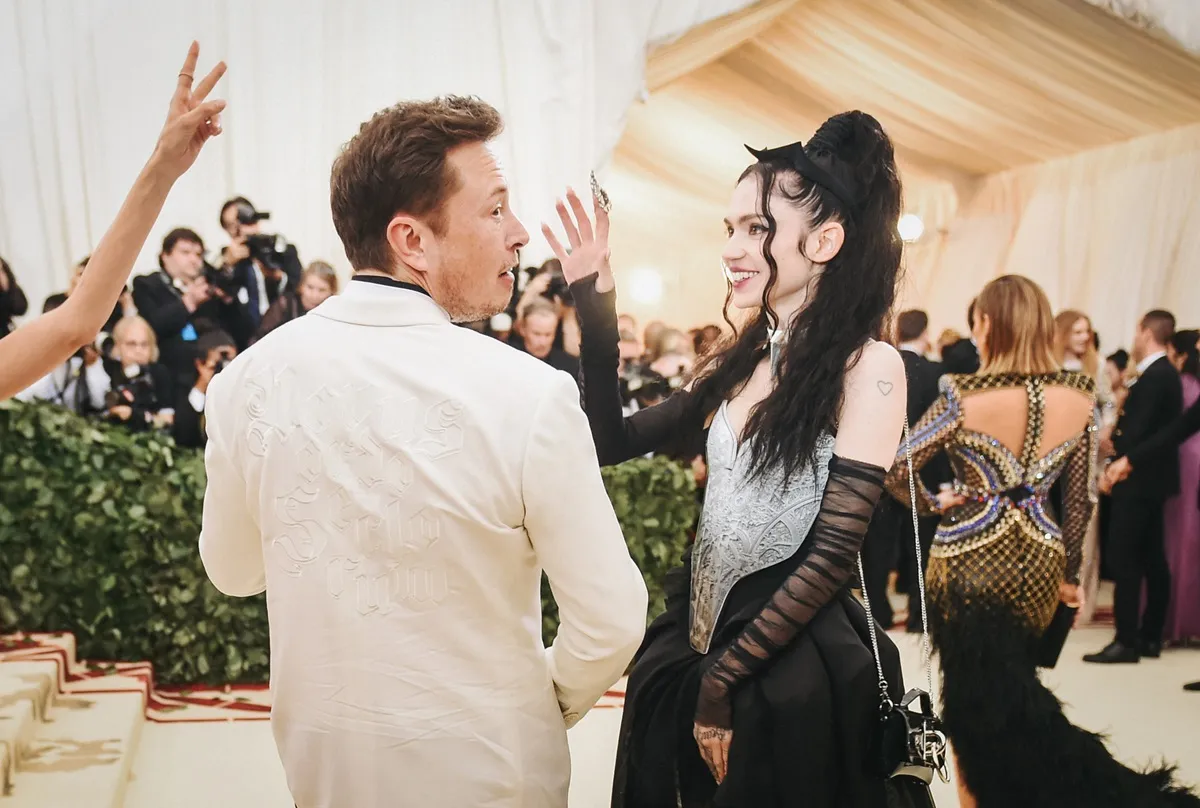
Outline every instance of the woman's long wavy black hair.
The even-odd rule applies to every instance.
[[[779,194],[810,218],[806,233],[833,219],[842,223],[846,239],[837,255],[817,271],[809,289],[808,302],[788,325],[775,388],[750,414],[745,431],[751,440],[753,474],[780,466],[788,476],[813,460],[815,447],[823,432],[835,432],[847,374],[869,338],[880,338],[893,305],[900,273],[903,244],[897,228],[901,210],[901,189],[891,141],[875,118],[858,110],[834,116],[821,125],[804,150],[812,160],[842,182],[859,189],[859,203],[851,211],[828,190],[801,176],[783,157],[755,163],[738,179],[756,176],[761,189],[760,208],[769,228],[762,247],[770,272],[761,307],[740,332],[728,317],[732,286],[726,291],[725,316],[735,335],[702,361],[696,369],[690,417],[704,420],[745,385],[763,357],[769,328],[777,327],[778,316],[767,301],[779,278],[775,250],[803,250],[803,244],[775,244],[777,225],[768,207],[772,194]]]

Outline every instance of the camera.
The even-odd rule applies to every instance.
[[[204,275],[210,287],[219,292],[222,297],[229,299],[236,298],[238,291],[238,286],[233,273],[214,266],[205,261],[203,269]]]
[[[284,271],[284,258],[287,247],[287,241],[278,235],[261,234],[252,234],[245,237],[245,242],[252,258],[257,260],[266,267],[280,272]]]
[[[218,357],[218,358],[214,364],[213,369],[213,374],[215,375],[223,371],[229,364],[231,360],[223,354]]]
[[[245,236],[245,243],[252,257],[268,268],[278,271],[284,271],[284,257],[288,244],[282,236],[260,233]],[[251,225],[270,219],[271,213],[256,210],[248,204],[238,203],[236,210],[237,221],[241,226]]]
[[[126,373],[132,371],[135,375],[127,379],[122,383],[114,386],[106,395],[106,406],[110,409],[117,406],[125,405],[151,411],[158,410],[157,396],[152,379],[148,374],[142,374],[137,366],[129,368]]]

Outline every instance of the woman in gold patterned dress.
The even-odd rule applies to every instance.
[[[1004,276],[989,283],[977,299],[974,337],[980,349],[983,369],[976,375],[942,377],[940,397],[912,431],[912,452],[917,469],[941,450],[949,454],[957,478],[953,490],[935,495],[916,480],[920,509],[943,515],[932,549],[927,576],[933,633],[943,672],[943,718],[956,755],[961,805],[985,808],[1200,806],[1200,800],[1174,784],[1169,768],[1141,774],[1113,760],[1100,737],[1070,724],[1058,701],[1036,676],[1035,648],[1061,601],[1078,606],[1081,545],[1094,509],[1097,417],[1093,379],[1061,369],[1052,352],[1053,320],[1047,297],[1035,283],[1021,276]],[[908,502],[907,465],[898,461],[887,482],[896,498]],[[1062,519],[1053,514],[1049,490],[1061,476],[1065,491]]]

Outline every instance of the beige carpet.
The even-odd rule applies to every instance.
[[[1181,691],[1182,683],[1200,678],[1200,650],[1170,650],[1160,659],[1129,666],[1089,666],[1081,662],[1082,654],[1099,649],[1111,638],[1111,628],[1080,629],[1072,634],[1058,669],[1047,673],[1044,679],[1063,699],[1073,720],[1089,729],[1109,733],[1114,754],[1126,762],[1142,765],[1164,759],[1178,763],[1186,780],[1200,784],[1200,695]],[[125,803],[128,808],[285,808],[292,806],[267,722],[236,722],[199,724],[146,724]],[[619,709],[599,709],[589,714],[569,735],[574,769],[570,801],[571,808],[600,808],[607,805],[620,718]],[[904,656],[905,671],[910,683],[919,680],[919,651],[915,637],[896,635]],[[954,786],[939,784],[936,792],[939,808],[956,805]]]

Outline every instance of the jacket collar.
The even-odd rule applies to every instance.
[[[424,292],[352,279],[342,293],[328,298],[308,314],[338,321],[373,326],[399,326],[448,324],[452,321],[446,311]]]

